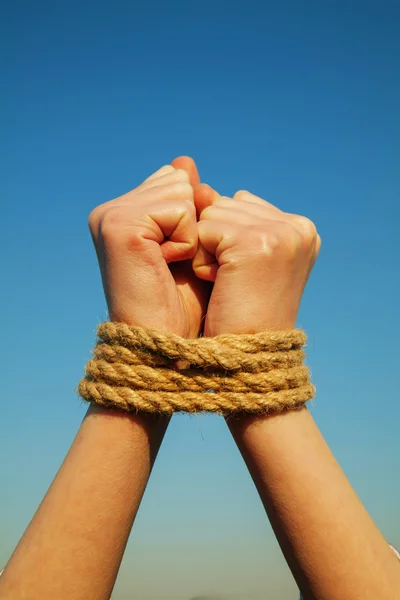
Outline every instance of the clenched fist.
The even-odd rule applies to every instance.
[[[195,190],[195,201],[201,212],[198,224],[199,246],[193,262],[193,270],[200,279],[215,282],[208,306],[204,330],[205,336],[213,336],[223,333],[252,333],[266,329],[284,329],[294,327],[303,291],[312,268],[319,252],[321,241],[313,223],[307,218],[283,212],[273,205],[246,191],[238,191],[233,198],[221,197],[208,186],[200,185]]]
[[[164,166],[133,190],[94,209],[89,218],[89,226],[97,253],[110,319],[174,333],[184,337],[196,337],[199,333],[208,298],[208,287],[193,274],[190,261],[196,255],[198,236],[193,188],[200,182],[194,160],[183,157],[174,161],[173,165]]]
[[[321,241],[313,223],[305,217],[286,213],[247,191],[238,191],[233,198],[221,196],[208,186],[201,184],[194,160],[183,156],[157,171],[131,192],[97,207],[88,219],[97,253],[111,319],[178,334],[183,337],[196,337],[204,329],[204,335],[213,336],[223,333],[249,333],[263,330],[292,328],[295,324],[303,290],[319,252]]]

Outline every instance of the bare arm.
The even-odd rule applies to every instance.
[[[97,408],[90,408],[60,470],[0,579],[0,596],[2,600],[107,600],[111,594],[128,537],[168,422],[165,418],[129,415]],[[197,245],[196,213],[192,185],[198,184],[198,175],[193,160],[177,159],[174,166],[164,166],[134,190],[95,209],[91,214],[89,222],[99,261],[110,316],[114,320],[165,330],[186,337],[196,337],[199,332],[207,297],[207,290],[187,266],[187,260],[194,255]],[[168,268],[171,261],[179,264],[173,269]]]
[[[228,424],[252,475],[285,556],[306,600],[397,600],[400,596],[400,564],[369,516],[337,463],[308,411],[303,409],[277,416],[229,418]],[[200,250],[193,264],[198,276],[214,282],[205,324],[205,335],[214,336],[223,333],[254,332],[267,329],[289,329],[294,327],[303,290],[320,248],[320,239],[313,224],[303,217],[285,213],[269,203],[245,191],[238,192],[233,199],[221,197],[210,188],[201,186],[197,190],[197,203],[202,206],[199,227]]]
[[[304,409],[275,417],[230,419],[228,424],[249,469],[269,517],[282,550],[305,599],[332,600],[396,600],[400,595],[400,564],[361,503],[332,454],[308,411]]]
[[[91,406],[57,475],[9,562],[0,580],[0,597],[5,600],[33,599],[84,600],[91,598],[105,600],[110,597],[130,531],[167,425],[166,419],[125,415]]]

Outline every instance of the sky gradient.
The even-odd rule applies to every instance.
[[[288,211],[304,214],[316,222],[323,241],[321,254],[304,296],[298,322],[309,334],[308,360],[318,392],[311,410],[325,437],[363,502],[387,539],[400,547],[400,403],[398,383],[399,335],[400,113],[400,3],[368,0],[247,2],[93,2],[4,2],[0,11],[0,63],[3,92],[0,97],[2,238],[2,372],[0,428],[0,566],[6,562],[56,472],[82,420],[86,408],[74,392],[94,342],[96,325],[107,317],[98,268],[87,225],[90,209],[137,186],[145,177],[181,153],[195,157],[203,179],[227,196],[244,187]],[[187,600],[191,599],[296,600],[296,589],[249,476],[222,419],[211,416],[177,416],[172,420],[136,521],[113,596],[114,600]]]

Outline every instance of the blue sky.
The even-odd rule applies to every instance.
[[[399,3],[364,0],[247,2],[102,2],[3,2],[0,18],[0,61],[3,89],[0,100],[2,236],[2,405],[0,425],[0,562],[4,565],[51,481],[86,411],[74,392],[93,344],[96,325],[107,316],[100,279],[86,220],[91,208],[136,186],[146,176],[181,153],[195,157],[204,180],[228,196],[244,187],[289,211],[305,214],[315,221],[323,239],[323,249],[306,292],[298,321],[309,333],[308,359],[318,391],[312,413],[350,480],[385,536],[400,547],[400,521],[398,343],[400,328],[398,315],[400,242],[399,237],[400,146]],[[245,467],[222,419],[210,416],[173,418],[133,531],[115,591],[115,600],[186,600],[198,596],[252,600],[296,598],[295,588]]]

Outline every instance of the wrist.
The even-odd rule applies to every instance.
[[[260,415],[238,414],[237,416],[227,417],[226,422],[232,434],[235,438],[250,438],[256,435],[261,435],[265,438],[279,436],[290,436],[290,432],[293,428],[297,429],[303,427],[306,421],[313,420],[306,405],[293,410],[285,410],[281,412],[264,415]]]
[[[119,443],[128,439],[136,439],[138,436],[147,438],[148,442],[158,448],[162,440],[170,420],[168,416],[152,414],[127,412],[92,404],[88,408],[83,422],[89,422],[99,431],[100,435],[104,435],[109,440],[110,434],[114,435],[115,441]]]

